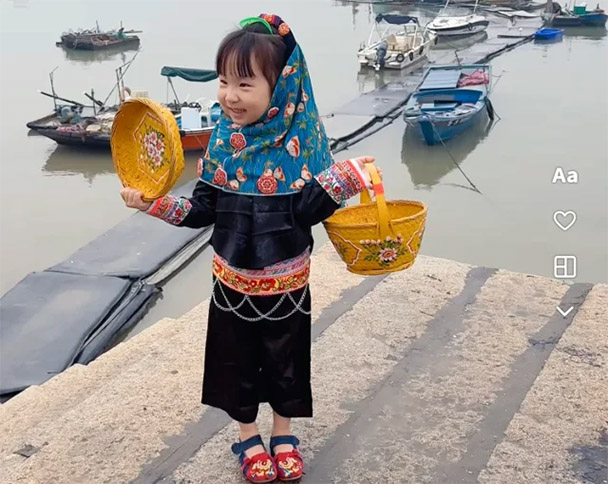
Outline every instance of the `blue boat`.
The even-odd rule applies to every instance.
[[[563,8],[556,2],[549,0],[547,6],[547,10],[542,16],[546,24],[556,27],[574,27],[579,26],[600,27],[604,27],[608,21],[608,16],[603,9],[598,6],[593,10],[587,10],[586,4],[576,5],[571,12],[568,8]]]
[[[486,114],[493,118],[493,111],[488,97],[491,79],[491,67],[485,63],[478,65],[448,66],[433,66],[426,71],[421,82],[405,104],[404,118],[409,128],[416,130],[421,138],[429,145],[434,145],[447,140],[464,131],[483,118]]]
[[[534,37],[535,40],[545,41],[548,40],[554,40],[558,39],[562,37],[564,31],[563,29],[559,29],[541,28],[535,32]]]

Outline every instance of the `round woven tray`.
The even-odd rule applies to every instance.
[[[381,181],[374,167],[370,164],[370,169],[376,200],[372,202],[366,190],[361,195],[361,204],[340,209],[324,222],[329,238],[350,272],[363,275],[380,275],[405,269],[412,266],[419,251],[426,223],[427,208],[424,203],[415,201],[386,201]]]
[[[184,169],[184,155],[177,123],[171,112],[156,102],[141,97],[124,101],[115,117],[112,125],[111,144],[112,155],[116,171],[123,185],[141,190],[144,200],[150,201],[163,196],[168,193],[175,184]]]

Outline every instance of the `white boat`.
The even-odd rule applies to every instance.
[[[426,26],[439,37],[450,36],[459,36],[475,34],[486,30],[490,22],[484,16],[476,14],[477,2],[475,3],[475,7],[472,14],[456,16],[447,14],[447,8],[450,0],[447,0],[445,6],[436,18]]]
[[[413,64],[426,60],[427,53],[430,48],[437,40],[437,36],[429,30],[421,30],[417,17],[392,14],[379,14],[376,18],[368,39],[361,47],[357,55],[361,67],[371,67],[377,70],[384,69],[403,69]]]

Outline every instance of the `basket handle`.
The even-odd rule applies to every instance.
[[[374,163],[367,163],[366,166],[371,178],[372,184],[372,188],[374,192],[376,200],[376,205],[378,213],[378,218],[380,226],[380,234],[382,239],[391,235],[389,224],[389,212],[386,202],[384,188],[380,177],[377,170],[373,164]],[[371,203],[371,199],[367,189],[361,193],[360,198],[361,204],[367,203]]]

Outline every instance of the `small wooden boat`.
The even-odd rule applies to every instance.
[[[404,69],[425,59],[430,48],[436,41],[436,35],[428,30],[421,31],[417,17],[393,14],[378,14],[366,43],[362,44],[357,54],[358,60],[361,67],[371,67],[378,71],[382,69]],[[385,28],[381,30],[381,24]]]
[[[477,1],[472,14],[466,15],[449,15],[448,10],[449,0],[447,0],[445,5],[436,18],[427,25],[427,28],[440,37],[453,36],[463,36],[476,34],[487,29],[489,22],[486,17],[476,14]]]
[[[113,121],[120,105],[108,106],[94,98],[94,93],[85,95],[94,102],[89,105],[58,96],[55,92],[51,75],[52,94],[39,91],[44,95],[54,99],[55,109],[51,114],[27,123],[29,129],[62,145],[96,148],[110,149],[110,138]],[[205,151],[216,121],[222,113],[218,103],[200,99],[195,102],[180,102],[176,95],[175,101],[166,105],[175,116],[180,132],[182,144],[184,151]],[[217,77],[216,71],[169,67],[163,67],[161,74],[167,77],[172,88],[171,77],[181,77],[192,82],[207,82]],[[121,103],[126,92],[121,75],[117,70],[120,99]]]
[[[491,70],[489,65],[479,65],[451,66],[435,66],[428,69],[416,90],[410,97],[405,105],[404,118],[409,128],[416,130],[421,138],[429,145],[433,145],[449,139],[469,128],[487,112],[492,120],[493,112],[488,96],[490,89]]]
[[[142,32],[133,30],[126,31],[122,26],[117,30],[101,31],[97,23],[96,29],[72,31],[62,33],[60,42],[56,45],[69,49],[82,50],[100,50],[109,48],[124,47],[137,47],[140,41],[139,37],[131,34]]]

